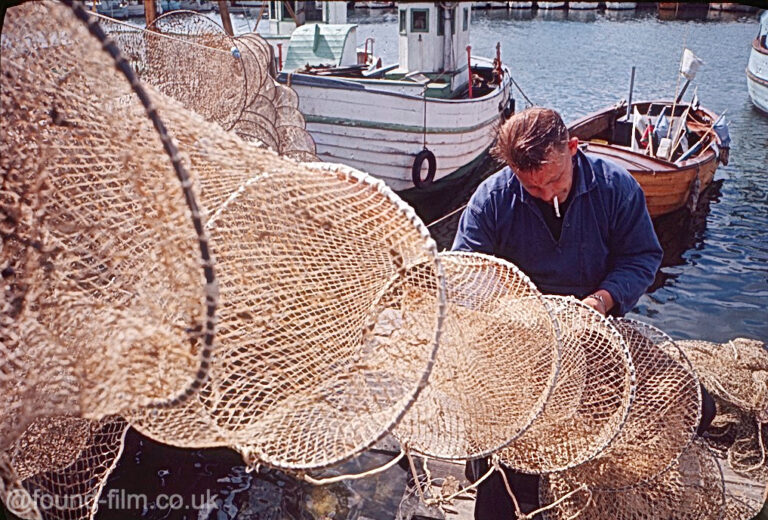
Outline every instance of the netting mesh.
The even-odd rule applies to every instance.
[[[697,441],[677,458],[698,422],[698,384],[674,344],[661,332],[637,322],[608,322],[575,300],[541,296],[513,266],[482,255],[446,253],[439,258],[424,226],[384,185],[346,167],[300,164],[279,157],[261,145],[302,160],[314,158],[314,146],[303,127],[295,92],[274,82],[270,46],[255,34],[232,39],[206,18],[185,12],[160,18],[153,33],[111,21],[108,29],[130,58],[117,66],[155,86],[146,90],[115,69],[115,61],[66,7],[39,1],[9,10],[3,30],[0,147],[0,271],[4,282],[0,302],[0,499],[22,518],[92,518],[104,482],[120,452],[127,422],[109,414],[122,413],[147,436],[184,447],[234,446],[251,462],[295,469],[319,468],[353,457],[395,426],[418,395],[419,399],[396,431],[406,445],[424,454],[447,459],[483,456],[512,441],[501,453],[502,461],[526,472],[550,473],[541,500],[564,499],[550,514],[564,519],[586,507],[588,518],[716,518],[725,506],[730,519],[756,509],[754,501],[729,488],[725,496],[717,463]],[[762,484],[768,476],[762,429],[768,413],[768,358],[762,344],[739,339],[725,345],[682,346],[717,401],[720,416],[707,440],[727,455],[727,468]],[[207,234],[217,258],[223,306],[218,311],[221,349],[210,359],[216,299]],[[427,384],[441,333],[444,350]],[[442,331],[446,287],[450,313]],[[179,154],[165,131],[165,123],[180,146]],[[637,399],[631,408],[637,366]]]
[[[239,445],[248,457],[280,467],[301,468],[326,466],[351,456],[379,439],[400,417],[425,382],[433,358],[442,314],[443,284],[435,247],[422,223],[383,184],[345,167],[301,166],[259,153],[251,145],[182,114],[168,113],[169,126],[184,148],[200,185],[201,197],[211,215],[207,223],[217,259],[222,304],[218,324],[218,345],[209,381],[195,400],[176,410],[130,412],[130,420],[142,432],[161,441],[181,446]],[[407,299],[402,288],[412,265],[425,265],[410,281],[419,299]],[[195,147],[205,134],[206,149]]]
[[[447,307],[440,348],[429,383],[394,432],[401,443],[416,451],[438,458],[473,458],[493,452],[517,437],[541,411],[553,387],[559,364],[559,344],[554,321],[542,297],[525,275],[506,261],[477,253],[441,253],[440,258],[445,272]]]
[[[50,396],[65,396],[60,412],[98,418],[125,408],[165,400],[185,390],[201,367],[201,334],[210,345],[213,327],[206,325],[205,288],[199,245],[205,246],[204,234],[195,230],[195,196],[182,190],[160,137],[128,84],[86,30],[62,5],[33,2],[7,12],[2,39],[2,191],[2,258],[5,282],[3,352],[17,360],[32,399],[24,407],[37,416],[52,413]],[[3,384],[16,385],[17,373],[2,378]],[[4,399],[14,400],[14,391],[3,391]],[[155,153],[129,153],[149,148]]]
[[[680,348],[687,354],[705,386],[716,400],[717,413],[707,432],[707,442],[723,459],[722,464],[726,478],[729,518],[748,518],[757,514],[765,501],[768,482],[768,460],[765,442],[768,432],[768,355],[764,342],[743,338],[738,338],[722,344],[693,340],[679,341]],[[754,486],[763,489],[762,493],[754,493]]]
[[[557,471],[583,463],[599,454],[618,433],[627,416],[633,395],[635,382],[634,369],[629,351],[622,337],[614,327],[598,313],[573,298],[546,296],[546,300],[550,302],[561,333],[561,366],[557,382],[542,414],[538,416],[528,430],[499,453],[502,462],[513,468],[530,473]]]
[[[116,42],[141,79],[205,118],[233,131],[244,140],[261,142],[282,155],[305,161],[316,160],[314,142],[305,129],[304,119],[298,109],[298,98],[293,90],[276,82],[274,76],[271,47],[263,38],[254,33],[233,38],[226,34],[221,26],[209,18],[192,11],[172,11],[157,18],[147,30],[101,16],[100,22]]]
[[[659,345],[659,339],[666,350],[674,348],[674,343],[658,330],[655,334],[649,333],[651,326],[633,320],[619,319],[612,321],[629,347],[636,373],[636,392],[628,417],[617,436],[597,458],[571,470],[570,474],[580,482],[587,484],[594,490],[615,490],[635,485],[642,481],[652,479],[676,460],[695,435],[698,425],[701,406],[700,386],[694,372],[683,362],[678,362],[664,352]]]
[[[111,416],[98,421],[70,418],[58,418],[48,421],[39,439],[20,439],[15,455],[15,463],[27,463],[21,468],[28,469],[30,464],[39,464],[42,453],[40,441],[58,439],[54,445],[49,444],[47,453],[58,453],[60,458],[48,467],[29,475],[22,484],[33,500],[41,518],[48,520],[72,520],[92,517],[99,508],[99,497],[109,475],[119,459],[128,425],[121,417]],[[78,451],[64,445],[64,439],[78,440]]]
[[[545,519],[570,519],[576,516],[592,519],[631,520],[646,520],[662,518],[681,520],[715,520],[723,518],[725,510],[725,494],[723,478],[716,458],[702,440],[692,442],[670,468],[652,480],[621,491],[600,491],[579,489],[579,481],[573,480],[570,472],[548,475],[542,478],[540,496],[542,504],[549,504],[563,498],[556,506],[542,513]]]

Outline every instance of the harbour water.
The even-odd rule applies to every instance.
[[[742,336],[768,341],[768,115],[758,112],[749,100],[744,72],[752,40],[757,32],[757,16],[721,13],[684,20],[659,18],[655,10],[633,12],[500,11],[474,12],[471,37],[473,54],[491,56],[500,41],[503,61],[509,66],[515,80],[535,104],[554,107],[569,121],[627,97],[630,67],[637,67],[634,100],[673,97],[676,87],[676,71],[684,43],[705,62],[694,83],[702,104],[719,114],[726,110],[733,141],[729,165],[718,169],[716,181],[693,216],[673,215],[656,223],[665,248],[664,265],[651,291],[643,297],[631,315],[661,328],[675,338],[693,338],[719,342]],[[163,447],[130,431],[124,454],[107,487],[145,493],[152,497],[160,493],[211,493],[209,507],[199,510],[141,507],[122,513],[104,509],[100,518],[274,519],[365,518],[387,520],[395,518],[405,483],[405,472],[397,466],[380,477],[318,491],[277,472],[246,473],[234,454],[226,450],[180,450]],[[387,63],[397,61],[397,12],[393,10],[356,10],[348,21],[358,24],[358,41],[374,37],[376,53]],[[255,28],[255,20],[235,14],[234,27],[240,32]],[[364,463],[375,464],[381,454],[370,454]],[[521,94],[515,92],[519,107],[525,104]]]

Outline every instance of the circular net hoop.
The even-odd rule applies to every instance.
[[[19,477],[8,489],[3,499],[9,510],[24,519],[69,520],[84,520],[93,518],[99,506],[99,497],[109,475],[116,465],[122,451],[124,438],[128,426],[124,419],[117,416],[108,416],[98,421],[71,417],[42,418],[35,421],[9,452],[10,463]]]
[[[654,338],[662,341],[667,349],[674,348],[674,343],[657,329],[655,334],[650,332],[653,327],[637,321],[625,319],[615,319],[613,324],[621,334],[629,348],[636,373],[636,384],[635,397],[625,423],[618,434],[598,457],[570,470],[569,474],[575,479],[587,485],[593,490],[619,490],[653,478],[672,464],[693,439],[700,420],[701,404],[700,386],[695,375],[688,366],[672,359],[654,342]]]
[[[205,366],[212,342],[215,305],[214,276],[194,193],[185,186],[186,173],[173,158],[175,151],[155,113],[148,114],[126,76],[116,69],[115,60],[64,4],[32,1],[7,11],[2,40],[2,124],[0,144],[2,235],[0,258],[4,279],[3,326],[1,356],[12,361],[2,371],[0,395],[11,406],[0,409],[0,424],[18,424],[17,435],[36,415],[71,414],[96,419],[132,406],[167,404],[187,397],[205,376]],[[12,438],[0,439],[0,448],[5,447]]]
[[[233,52],[237,47],[233,38],[228,35],[221,26],[209,18],[192,11],[178,10],[161,15],[146,29],[141,28],[103,16],[99,16],[100,23],[115,41],[143,82],[150,84],[166,95],[180,102],[186,108],[198,113],[208,120],[219,124],[226,130],[231,130],[241,116],[245,107],[248,80],[243,63]]]
[[[523,434],[499,452],[500,460],[508,466],[527,473],[543,473],[563,470],[593,459],[613,440],[626,420],[633,397],[635,382],[634,368],[628,348],[621,335],[611,323],[598,313],[575,299],[556,296],[544,296],[550,304],[561,333],[561,364],[557,382],[543,411]]]
[[[562,499],[555,507],[544,512],[543,517],[547,520],[562,520],[576,517],[593,519],[628,520],[667,519],[684,520],[717,520],[723,518],[725,507],[725,491],[722,473],[715,457],[702,440],[692,442],[670,468],[652,480],[621,491],[604,491],[579,489],[579,482],[573,479],[570,471],[546,475],[541,479],[540,500],[542,504],[552,504],[556,501]]]
[[[418,452],[435,458],[452,459],[474,458],[494,452],[518,436],[541,411],[554,385],[559,364],[559,345],[553,319],[539,292],[526,276],[510,263],[480,253],[440,253],[440,259],[445,273],[447,306],[440,347],[428,385],[393,432],[401,443]]]
[[[298,109],[298,98],[291,88],[275,82],[271,46],[255,33],[232,38],[216,23],[209,18],[192,11],[171,11],[157,18],[148,30],[105,17],[100,17],[101,23],[127,56],[140,78],[210,121],[218,122],[225,130],[232,130],[245,141],[256,141],[273,149],[281,155],[304,161],[317,161],[315,143],[305,128],[305,121]]]
[[[206,225],[215,246],[222,304],[217,327],[219,346],[213,360],[210,379],[195,400],[176,410],[131,413],[130,420],[143,433],[167,443],[190,447],[225,445],[238,447],[250,461],[291,469],[319,468],[342,461],[367,448],[392,428],[423,387],[432,365],[444,311],[444,281],[435,245],[421,221],[383,183],[350,168],[333,165],[300,165],[280,158],[181,113],[167,116],[175,135],[187,153],[210,216]],[[206,148],[194,148],[204,138]]]

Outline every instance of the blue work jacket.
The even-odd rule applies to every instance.
[[[559,240],[555,240],[532,196],[527,192],[509,167],[497,172],[479,186],[462,215],[452,249],[460,251],[477,251],[503,258],[517,265],[544,294],[572,295],[580,299],[599,289],[608,290],[616,304],[611,314],[622,316],[629,312],[653,281],[662,259],[662,251],[651,222],[643,192],[636,180],[623,168],[607,160],[589,156],[578,150],[575,161],[574,178]]]

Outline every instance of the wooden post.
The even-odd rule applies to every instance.
[[[227,0],[218,0],[219,10],[222,21],[223,26],[226,32],[230,36],[234,36],[232,24],[230,16],[228,9]]]
[[[299,21],[289,1],[284,1],[283,3],[286,9],[293,20],[297,28],[301,25],[302,25]]]
[[[144,0],[145,20],[147,28],[155,21],[157,12],[156,4],[156,0]]]
[[[260,22],[261,21],[265,10],[269,2],[263,1],[261,7],[260,7],[255,27],[254,28],[254,32],[258,32],[258,26]]]

